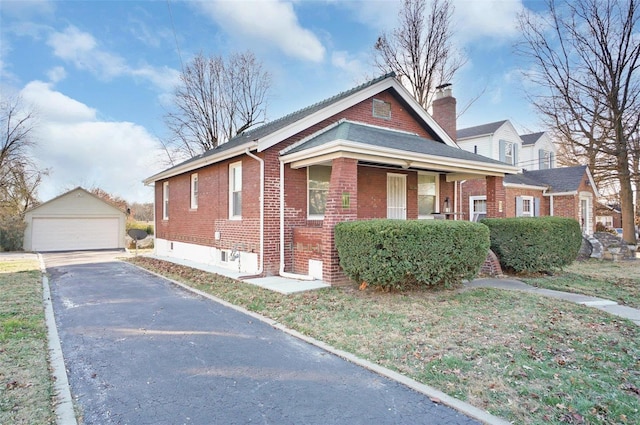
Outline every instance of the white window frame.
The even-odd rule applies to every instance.
[[[532,196],[521,196],[522,200],[522,211],[521,216],[526,217],[533,217],[534,215],[534,200]],[[528,204],[528,210],[526,210],[525,206],[527,206]]]
[[[163,182],[163,207],[162,214],[163,220],[168,220],[169,218],[169,183],[170,182],[167,181]]]
[[[310,214],[311,209],[310,206],[311,197],[310,192],[311,194],[310,181],[310,175],[309,177],[311,167],[315,167],[310,165],[307,169],[307,220],[324,220],[324,214]],[[328,185],[326,191],[328,196],[329,190]],[[331,170],[331,165],[327,167]],[[329,182],[330,180],[331,172],[329,175]],[[313,189],[318,191],[323,189],[317,189]],[[326,204],[325,207],[326,209]]]
[[[232,220],[242,220],[242,215],[241,213],[242,209],[242,162],[238,161],[230,164],[229,167],[229,218]],[[235,214],[234,211],[236,210],[235,206],[235,194],[240,192],[240,204],[239,206],[240,214]],[[236,175],[240,178],[237,180],[235,179]]]
[[[470,196],[469,199],[469,221],[475,222],[479,221],[477,217],[481,214],[484,214],[486,218],[486,211],[487,197],[485,196]],[[475,211],[475,201],[484,201],[485,203],[485,210],[483,211]]]
[[[514,165],[514,144],[513,142],[505,141],[504,146],[504,156],[505,162],[511,165]],[[507,154],[508,148],[511,151],[509,155]]]
[[[198,177],[198,173],[195,173],[191,174],[190,207],[192,210],[196,210],[198,207],[198,192],[199,186]]]
[[[418,197],[420,196],[419,183],[420,175],[427,175],[435,177],[435,195],[434,208],[434,212],[430,214],[420,214],[419,207],[419,201],[418,204],[418,218],[420,219],[433,218],[433,214],[438,211],[439,201],[439,182],[440,178],[438,173],[418,172]]]

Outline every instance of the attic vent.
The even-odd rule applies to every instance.
[[[382,100],[377,99],[373,99],[373,117],[386,119],[389,120],[391,119],[391,104]]]

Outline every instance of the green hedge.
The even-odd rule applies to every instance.
[[[550,272],[572,263],[577,258],[582,242],[582,232],[579,224],[575,219],[559,217],[537,217],[533,218],[496,218],[482,219],[481,223],[487,225],[490,230],[491,248],[498,257],[503,268],[518,273]]]
[[[437,285],[447,287],[475,277],[487,256],[489,245],[489,229],[482,224],[460,221],[436,220],[369,220],[338,223],[335,228],[335,242],[340,258],[340,263],[346,275],[357,283],[365,282],[369,285],[386,289],[396,289],[400,290],[419,285]]]
[[[141,222],[128,220],[126,223],[126,228],[127,232],[128,230],[133,228],[142,230],[146,231],[148,235],[153,235],[154,233],[154,228],[153,224],[149,224],[145,222]]]

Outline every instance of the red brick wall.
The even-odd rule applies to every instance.
[[[293,230],[293,272],[304,275],[308,274],[308,263],[310,259],[322,261],[322,227],[298,227]]]
[[[543,190],[524,189],[508,187],[505,188],[506,196],[506,217],[516,217],[516,198],[520,196],[530,196],[534,198],[538,198],[540,202],[540,216],[550,216],[549,199],[550,198],[543,196]]]

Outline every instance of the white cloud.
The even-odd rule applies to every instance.
[[[333,51],[331,59],[332,65],[341,70],[345,72],[353,78],[361,78],[365,74],[368,69],[367,67],[361,59],[350,54],[346,51]]]
[[[21,94],[25,100],[35,106],[38,118],[38,124],[36,128],[37,145],[33,150],[34,158],[41,168],[50,170],[50,175],[44,178],[39,191],[40,197],[44,202],[76,186],[82,186],[86,188],[99,187],[113,195],[121,197],[131,202],[152,202],[152,190],[144,186],[141,181],[145,178],[162,169],[162,164],[157,160],[161,154],[159,143],[144,127],[130,122],[102,121],[98,119],[96,110],[53,89],[51,85],[40,81],[32,81],[24,87]]]
[[[79,69],[86,70],[99,77],[106,80],[124,76],[135,77],[141,77],[150,82],[164,92],[170,91],[178,80],[179,72],[168,67],[156,68],[145,64],[138,67],[130,67],[123,58],[100,48],[99,44],[91,34],[84,32],[73,26],[69,26],[62,32],[53,32],[46,43],[51,46],[55,55],[60,58],[71,63]]]
[[[66,71],[63,67],[59,66],[57,66],[47,71],[47,75],[52,83],[56,83],[65,79],[67,75]]]
[[[522,0],[484,0],[480,1],[460,0],[454,0],[455,13],[454,18],[454,30],[457,36],[465,41],[476,40],[479,38],[487,37],[499,40],[511,40],[518,35],[517,20],[517,15],[525,9]]]
[[[213,20],[227,31],[231,37],[235,36],[252,39],[254,42],[267,43],[275,46],[289,56],[314,62],[320,62],[324,59],[325,48],[316,36],[309,30],[302,27],[299,22],[291,3],[278,0],[264,0],[248,2],[228,1],[204,2],[195,2],[197,6]]]

